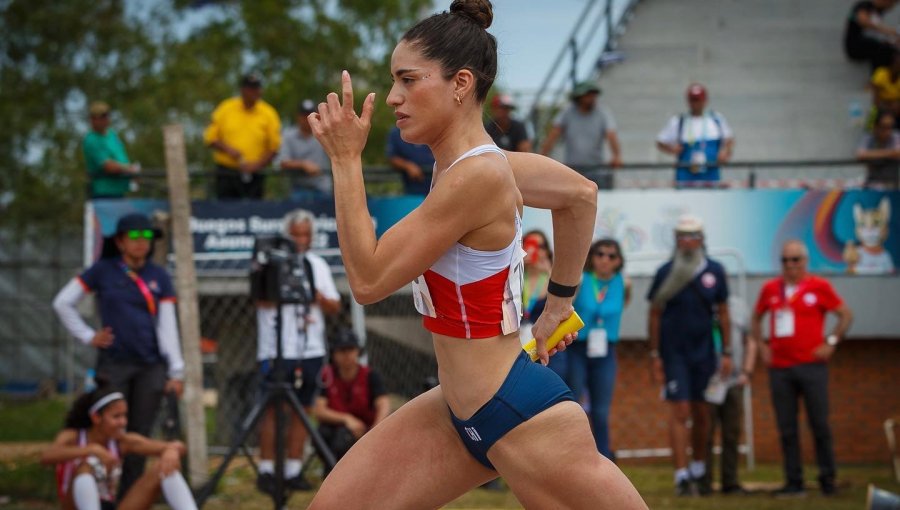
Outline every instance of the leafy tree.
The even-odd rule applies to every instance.
[[[246,0],[240,1],[162,0],[143,2],[116,0],[0,0],[0,110],[7,113],[0,127],[0,217],[4,224],[79,223],[86,181],[80,141],[88,129],[86,109],[89,101],[101,99],[113,106],[113,128],[119,130],[131,158],[142,162],[146,169],[163,168],[161,126],[171,122],[183,123],[187,135],[188,159],[194,169],[210,167],[210,152],[202,145],[202,132],[215,105],[237,92],[238,78],[249,69],[260,72],[265,79],[264,98],[281,113],[284,123],[292,123],[297,103],[304,98],[322,99],[327,92],[338,89],[341,68],[352,72],[360,100],[369,89],[378,92],[381,101],[389,87],[389,54],[403,30],[428,11],[431,0]],[[391,121],[388,109],[380,107],[365,155],[367,163],[383,163],[383,143]]]

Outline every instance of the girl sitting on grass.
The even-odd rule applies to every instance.
[[[180,472],[181,456],[185,454],[185,445],[179,441],[166,442],[154,440],[135,433],[126,432],[128,406],[123,394],[110,387],[107,382],[101,380],[97,389],[78,398],[67,415],[63,429],[52,444],[42,455],[41,462],[45,464],[56,464],[57,487],[62,509],[69,510],[149,509],[161,492],[171,507],[176,510],[196,510],[197,506],[186,482]],[[117,501],[118,482],[121,475],[121,460],[127,454],[158,457],[158,462],[150,469]]]

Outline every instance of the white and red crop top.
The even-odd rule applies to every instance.
[[[508,246],[498,251],[487,251],[477,250],[457,243],[446,252],[422,275],[414,280],[412,284],[415,307],[423,316],[424,327],[434,333],[465,339],[486,338],[512,333],[519,329],[522,307],[521,294],[523,273],[522,224],[519,214],[515,209],[515,235]],[[505,154],[494,144],[477,146],[468,151],[451,164],[445,172],[450,171],[455,164],[464,159],[486,153],[497,153],[505,158]]]

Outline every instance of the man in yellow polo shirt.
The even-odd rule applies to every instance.
[[[240,84],[240,95],[222,101],[213,112],[212,121],[204,133],[204,141],[213,151],[213,157],[216,165],[215,178],[216,195],[220,199],[263,199],[264,177],[261,173],[270,163],[276,155],[281,143],[280,131],[281,127],[277,111],[262,99],[262,81],[257,74],[251,73],[242,77]]]

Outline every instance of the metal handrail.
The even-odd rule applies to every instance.
[[[807,168],[811,167],[822,168],[848,167],[863,170],[868,163],[852,159],[829,159],[825,160],[762,160],[736,161],[718,164],[708,164],[707,166],[717,166],[722,169],[722,182],[699,182],[698,187],[716,187],[723,184],[727,185],[730,172],[743,172],[736,181],[732,173],[731,184],[740,181],[742,187],[757,188],[760,173],[772,172],[778,170]],[[390,167],[379,165],[364,166],[364,175],[367,186],[371,185],[377,188],[369,191],[373,195],[387,195],[400,192],[401,177],[399,172]],[[670,162],[647,162],[627,163],[614,169],[607,165],[579,168],[581,172],[590,178],[594,174],[616,174],[629,179],[627,174],[650,170],[655,171],[672,170],[685,164],[674,161]],[[137,175],[138,179],[157,188],[165,186],[166,175],[164,171],[152,168]],[[216,175],[213,171],[196,167],[188,173],[192,182],[199,183],[207,182]],[[674,175],[667,175],[664,179],[657,176],[650,187],[659,187],[668,188],[674,185]],[[260,173],[273,179],[291,179],[293,173],[276,170],[267,170]],[[648,187],[644,183],[624,187]],[[388,190],[377,189],[381,185],[390,185]],[[643,182],[643,178],[638,176],[639,181]],[[772,183],[768,182],[768,187],[772,187]],[[793,187],[789,185],[775,187]]]
[[[562,77],[553,97],[548,104],[552,107],[559,104],[564,94],[564,84],[567,77],[570,82],[570,87],[574,87],[579,80],[577,73],[579,61],[586,48],[590,46],[602,32],[598,28],[605,24],[605,35],[600,56],[614,48],[618,29],[621,22],[617,24],[613,17],[613,5],[616,0],[606,0],[594,17],[593,22],[579,43],[578,39],[586,21],[592,18],[591,14],[595,7],[599,4],[599,0],[590,0],[585,6],[577,20],[575,25],[552,63],[548,72],[534,96],[530,107],[528,117],[535,134],[535,143],[540,138],[543,131],[540,120],[541,100],[550,89],[551,82],[562,73]],[[626,19],[627,14],[633,7],[638,0],[628,0],[621,19]],[[560,71],[566,68],[562,63],[568,54],[571,63],[567,73]],[[599,69],[594,69],[594,77],[599,76]]]
[[[791,167],[807,167],[864,166],[868,163],[854,159],[831,159],[819,160],[803,159],[801,160],[758,160],[734,161],[705,164],[709,167],[730,168],[754,168],[767,169]],[[657,169],[672,169],[679,165],[684,166],[678,162],[647,162],[625,163],[614,170],[619,171]],[[400,174],[391,167],[380,165],[368,165],[363,168],[365,177],[385,175],[395,176],[400,180]],[[164,170],[151,169],[143,172],[136,177],[140,178],[165,178],[166,174]],[[286,171],[273,170],[267,170],[259,173],[263,175],[282,178],[290,178],[294,175]],[[211,170],[193,170],[188,173],[192,177],[213,177],[215,173]],[[612,169],[609,165],[604,164],[593,167],[582,167],[586,170],[597,170]]]

